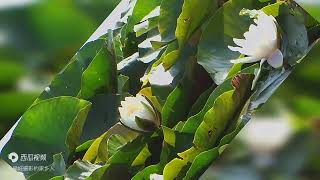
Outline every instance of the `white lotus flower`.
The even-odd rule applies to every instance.
[[[275,18],[273,16],[269,16],[260,10],[261,11],[257,11],[258,15],[254,21],[257,24],[253,24],[249,27],[249,31],[244,34],[245,39],[233,39],[234,43],[240,47],[236,47],[228,46],[229,49],[233,51],[237,51],[247,56],[247,57],[242,58],[234,60],[231,60],[231,63],[250,63],[257,62],[261,60],[263,61],[267,61],[272,67],[277,68],[281,67],[283,64],[283,55],[279,48],[280,44],[280,40],[278,34],[276,22]]]
[[[151,131],[160,126],[160,121],[159,119],[156,111],[150,103],[146,98],[140,95],[135,96],[137,97],[127,97],[126,96],[125,101],[120,102],[122,107],[119,107],[120,117],[120,121],[126,126],[130,128],[138,131],[142,131],[146,132]]]
[[[171,70],[166,71],[162,63],[156,67],[152,69],[150,73],[142,77],[141,80],[143,82],[147,80],[147,78],[150,83],[150,84],[155,85],[164,86],[168,85],[172,83],[174,79],[174,75],[171,74],[173,73],[169,71]]]

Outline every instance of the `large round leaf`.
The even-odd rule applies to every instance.
[[[12,137],[1,152],[1,157],[8,161],[8,154],[14,152],[18,154],[20,158],[17,162],[11,164],[16,165],[25,166],[28,165],[35,165],[37,166],[42,165],[47,166],[51,164],[53,155],[62,152],[66,159],[68,154],[73,152],[78,144],[83,125],[91,105],[89,102],[71,97],[57,97],[59,98],[48,99],[34,105],[22,116],[13,132]],[[44,157],[42,161],[26,160],[22,157],[29,154],[40,154]],[[32,170],[25,173],[28,174],[32,173]]]

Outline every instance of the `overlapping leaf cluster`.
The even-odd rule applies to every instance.
[[[305,57],[314,58],[311,51],[314,46],[318,47],[319,23],[293,1],[279,1],[235,0],[229,1],[207,0],[132,0],[117,21],[117,27],[105,31],[107,35],[84,45],[65,68],[57,76],[38,99],[20,119],[10,140],[2,152],[3,157],[13,151],[20,153],[46,153],[50,156],[61,153],[53,157],[50,173],[42,172],[32,175],[28,179],[149,179],[151,174],[161,174],[166,179],[196,179],[201,176],[251,118],[252,113],[266,101],[289,75],[297,64],[301,62]],[[242,9],[261,9],[267,14],[274,16],[278,21],[282,39],[281,50],[285,57],[284,68],[276,69],[256,64],[231,64],[229,60],[239,58],[241,54],[229,50],[227,46],[233,44],[232,38],[240,38],[252,22],[249,17],[239,15]],[[121,100],[128,96],[133,96],[138,93],[148,97],[161,114],[161,126],[157,131],[150,133],[140,133],[130,130],[119,123],[118,107]],[[160,64],[175,77],[172,83],[159,86],[140,79],[147,75]],[[256,86],[252,89],[257,68],[261,68],[261,76],[257,79]],[[17,162],[23,166],[25,162]]]

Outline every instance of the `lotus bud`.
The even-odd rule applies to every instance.
[[[149,132],[153,131],[160,126],[160,119],[157,111],[153,106],[151,102],[145,97],[140,95],[135,96],[137,97],[127,97],[124,99],[126,100],[121,102],[121,107],[119,107],[120,116],[120,120],[122,124],[131,129],[142,132]]]

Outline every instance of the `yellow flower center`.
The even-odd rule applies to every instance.
[[[128,116],[132,116],[132,114],[138,111],[139,111],[140,107],[138,106],[130,105],[132,106],[128,106],[126,110],[127,110],[127,114]]]

